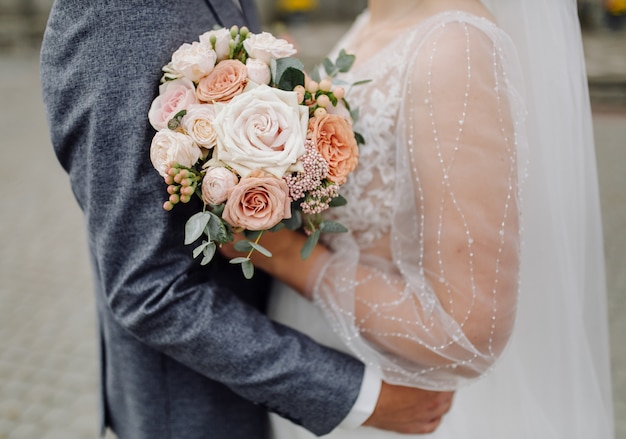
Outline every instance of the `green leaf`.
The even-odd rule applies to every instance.
[[[308,238],[303,247],[301,251],[301,257],[303,261],[308,258],[317,244],[319,240],[320,234],[320,230],[315,230]]]
[[[272,257],[272,253],[259,244],[254,242],[250,242],[251,247],[255,250],[267,257]]]
[[[350,112],[350,114],[353,124],[356,124],[360,116],[360,112],[358,108],[353,109],[355,110],[349,110]]]
[[[186,245],[194,242],[203,235],[204,230],[208,223],[210,219],[211,215],[209,212],[199,212],[190,217],[186,223],[185,228],[185,238],[184,242]]]
[[[243,274],[246,279],[250,279],[253,277],[254,273],[254,265],[249,259],[244,262],[243,262],[241,266]]]
[[[250,251],[253,247],[251,242],[249,241],[243,240],[235,243],[234,248],[239,252],[246,252]]]
[[[338,195],[338,196],[332,199],[329,204],[330,207],[338,207],[343,206],[347,204],[347,200],[341,195]]]
[[[314,81],[319,82],[321,81],[320,72],[320,67],[318,66],[313,70],[309,76]]]
[[[297,85],[304,85],[304,66],[301,61],[295,58],[282,58],[275,61],[275,66],[271,76],[274,78],[274,82],[279,89],[290,91]],[[272,71],[272,66],[269,67]]]
[[[216,252],[217,247],[216,247],[215,243],[211,242],[210,244],[205,247],[204,252],[203,251],[204,256],[201,262],[201,265],[206,265],[211,262]]]
[[[352,86],[357,86],[366,84],[373,81],[370,79],[366,79],[368,80],[361,80],[353,83]]]
[[[367,142],[365,142],[365,138],[359,133],[358,132],[354,132],[355,140],[356,140],[358,145],[363,145]]]
[[[355,60],[355,56],[346,53],[342,48],[336,61],[336,66],[339,72],[345,73],[349,71],[353,64]]]
[[[203,241],[202,244],[197,247],[193,250],[193,257],[196,258],[198,257],[209,244],[209,242],[207,241]]]
[[[211,237],[215,242],[225,243],[229,241],[228,231],[222,220],[216,215],[209,212],[210,218],[209,222],[207,226],[207,235]]]
[[[245,257],[238,257],[230,260],[229,261],[230,264],[241,264],[245,262],[245,261],[249,261],[249,258]]]
[[[338,72],[338,70],[334,63],[328,58],[323,59],[323,66],[328,76],[332,77],[335,76]]]
[[[276,232],[286,227],[284,223],[282,222],[279,223],[270,229],[269,228],[269,232]]]
[[[347,228],[341,224],[333,221],[323,221],[320,227],[321,232],[330,233],[344,233],[349,232]]]
[[[304,73],[300,70],[290,67],[281,74],[277,83],[277,87],[282,90],[293,91],[296,86],[300,85],[304,86],[305,78]]]

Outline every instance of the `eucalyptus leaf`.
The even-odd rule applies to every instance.
[[[210,212],[210,220],[207,226],[208,230],[208,234],[213,240],[221,243],[225,243],[229,241],[229,236],[226,227],[221,219],[216,215]]]
[[[250,279],[253,277],[254,273],[254,265],[249,259],[244,262],[243,262],[241,266],[243,274],[246,279]]]
[[[366,79],[368,80],[361,80],[353,83],[352,86],[357,86],[366,84],[373,81],[370,79]]]
[[[258,252],[262,254],[267,257],[272,257],[272,253],[265,248],[259,244],[254,242],[250,242],[251,247]]]
[[[319,240],[320,234],[320,230],[318,229],[313,232],[308,238],[303,246],[301,253],[301,257],[303,261],[308,258],[317,244]]]
[[[184,244],[190,244],[196,241],[203,233],[212,215],[208,212],[199,212],[190,217],[186,223],[185,228],[185,237]]]
[[[310,75],[310,77],[313,81],[320,82],[321,80],[320,72],[320,68],[319,66],[313,70]]]
[[[336,75],[338,71],[337,67],[335,65],[329,58],[325,58],[323,61],[323,66],[328,76],[332,77]]]
[[[246,252],[250,251],[253,247],[251,242],[246,240],[242,240],[235,243],[234,248],[239,252]]]
[[[230,264],[241,264],[250,259],[246,257],[238,257],[230,260],[229,261]]]
[[[360,112],[358,108],[353,109],[355,110],[349,110],[353,125],[354,124],[356,124],[359,119],[360,115]]]
[[[269,232],[276,232],[280,230],[285,228],[286,227],[284,223],[282,222],[279,223],[270,229],[269,228]]]
[[[210,243],[207,241],[203,241],[202,244],[197,247],[193,250],[193,257],[196,258],[200,255],[207,246]]]
[[[355,56],[347,53],[342,48],[336,61],[336,66],[339,72],[345,73],[349,71],[353,64],[355,60]]]
[[[358,132],[354,132],[355,139],[359,145],[363,145],[367,142],[365,142],[365,138],[359,133]]]
[[[320,227],[321,232],[330,233],[344,233],[349,232],[347,228],[341,224],[333,221],[323,221]]]
[[[215,243],[211,242],[205,247],[204,252],[203,251],[204,256],[201,262],[201,265],[206,265],[211,262],[216,252],[217,247],[216,247]]]

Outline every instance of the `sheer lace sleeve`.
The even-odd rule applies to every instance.
[[[507,75],[507,63],[494,26],[479,18],[480,27],[463,20],[449,20],[421,29],[413,35],[400,78],[400,100],[391,129],[393,134],[390,146],[373,145],[387,154],[384,160],[394,166],[370,168],[366,179],[356,171],[354,185],[361,186],[364,200],[347,198],[358,207],[344,218],[349,224],[368,194],[385,189],[387,201],[376,207],[388,213],[360,212],[361,221],[369,215],[389,224],[366,245],[357,231],[334,238],[330,245],[335,252],[316,282],[314,297],[335,330],[355,354],[368,364],[379,368],[385,380],[394,383],[438,390],[452,389],[485,373],[499,356],[511,335],[517,303],[519,260],[519,233],[517,149],[519,116],[512,106],[515,94]],[[366,95],[371,96],[386,86],[383,80],[373,82]],[[374,126],[360,126],[367,138]],[[368,103],[364,101],[361,111],[368,112]],[[362,160],[370,160],[366,152]]]

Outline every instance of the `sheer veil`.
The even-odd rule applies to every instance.
[[[613,411],[611,395],[605,274],[595,153],[586,74],[575,0],[526,1],[518,0],[483,0],[501,26],[512,38],[517,46],[525,76],[529,149],[528,175],[522,191],[524,235],[519,314],[508,360],[523,367],[529,393],[538,395],[538,404],[560,437],[601,438],[613,437]]]

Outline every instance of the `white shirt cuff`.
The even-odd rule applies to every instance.
[[[370,367],[366,366],[359,394],[351,410],[339,426],[345,429],[354,429],[362,425],[371,415],[374,411],[380,392],[382,381],[376,370]]]

